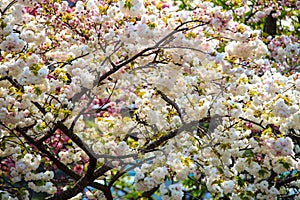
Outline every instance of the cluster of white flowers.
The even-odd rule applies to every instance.
[[[29,29],[27,29],[22,32],[20,36],[21,38],[22,39],[28,43],[35,43],[37,45],[41,44],[45,42],[46,42],[46,37],[44,32],[41,32],[36,34],[33,30]]]
[[[48,180],[48,181],[54,178],[54,173],[51,171],[44,171],[46,172],[41,172],[36,174],[30,173],[25,174],[25,178],[24,179],[25,181],[36,180]]]
[[[65,164],[68,164],[73,162],[72,157],[73,153],[69,151],[60,151],[58,154],[59,157],[61,162]]]
[[[166,175],[168,175],[168,172],[166,167],[160,167],[156,168],[153,172],[152,171],[150,175],[151,175],[153,179],[156,183],[160,183],[164,181]]]
[[[141,15],[140,16],[144,13],[145,6],[144,8],[144,6],[143,1],[139,0],[119,0],[119,6],[122,13],[123,11],[124,15],[127,15],[133,17]]]
[[[21,39],[19,38],[18,34],[14,33],[10,33],[5,39],[5,40],[1,42],[0,47],[1,50],[7,52],[19,52],[24,48],[25,44],[25,42]]]
[[[229,181],[224,181],[221,185],[222,191],[223,189],[224,194],[227,194],[233,192],[235,187],[235,182],[232,180],[227,180]]]
[[[236,56],[244,58],[254,58],[258,59],[267,54],[268,52],[267,46],[260,40],[255,40],[257,41],[245,42],[233,41],[228,43],[225,48],[226,52],[231,56]]]
[[[159,167],[153,170],[155,171],[151,172],[150,176],[145,176],[146,171],[148,174],[148,168],[144,166],[147,166],[147,164],[143,164],[142,168],[136,168],[135,171],[136,172],[135,176],[135,180],[134,184],[137,190],[140,191],[147,191],[156,186],[164,182],[166,175],[168,175],[168,171],[167,171],[166,167]]]
[[[293,150],[294,146],[292,139],[288,137],[282,137],[280,138],[279,138],[275,141],[273,143],[271,147],[272,152],[274,155],[281,156],[285,156],[292,155],[294,154]]]
[[[269,183],[265,180],[264,180],[259,183],[258,183],[255,185],[258,190],[260,190],[261,194],[260,192],[257,197],[259,199],[273,199],[277,197],[278,194],[279,196],[279,191],[277,190],[275,186],[269,187]]]
[[[36,156],[28,153],[24,155],[25,156],[20,158],[20,153],[18,154],[14,153],[12,156],[15,163],[15,167],[10,168],[11,181],[16,182],[22,181],[23,177],[25,181],[28,181],[28,186],[32,189],[37,192],[46,192],[50,194],[52,194],[56,192],[56,187],[49,181],[54,178],[54,174],[52,171],[48,171],[37,173],[34,172],[39,168],[41,160],[41,156],[39,155]],[[46,181],[44,185],[38,186],[33,183],[35,182],[29,182],[32,181],[40,181],[38,180],[42,180]]]
[[[29,182],[28,184],[29,188],[36,192],[45,192],[49,194],[54,194],[58,191],[57,190],[55,186],[53,186],[53,183],[48,181],[47,183],[46,181],[44,185],[37,185],[33,182]]]
[[[1,15],[0,42],[1,56],[0,71],[0,119],[8,128],[34,126],[26,134],[31,137],[42,138],[43,134],[52,128],[53,121],[61,120],[69,128],[75,118],[77,121],[72,131],[100,157],[97,164],[107,161],[106,155],[118,158],[110,160],[115,170],[122,169],[124,163],[134,163],[133,157],[120,160],[119,157],[142,152],[143,148],[156,145],[161,151],[145,153],[144,158],[152,160],[135,169],[134,187],[138,191],[147,191],[159,186],[162,199],[181,199],[183,195],[182,181],[191,175],[199,180],[215,198],[227,196],[238,198],[239,193],[249,191],[259,199],[267,198],[274,199],[281,192],[266,180],[273,172],[277,175],[286,171],[299,168],[300,162],[291,158],[297,154],[292,138],[287,135],[291,129],[300,130],[299,98],[300,94],[300,73],[284,75],[278,69],[298,66],[299,44],[295,37],[287,36],[269,38],[267,46],[260,31],[254,31],[249,26],[233,21],[234,16],[243,17],[249,10],[249,5],[245,3],[233,13],[211,3],[198,1],[189,2],[195,9],[178,11],[178,2],[129,0],[110,1],[110,5],[98,0],[77,1],[72,9],[67,2],[57,3],[43,1],[43,6],[38,5],[40,1],[30,0],[19,0],[5,14],[5,19]],[[13,142],[8,141],[0,152],[5,157],[12,155],[15,166],[9,170],[13,182],[26,181],[31,189],[37,192],[55,193],[56,189],[51,181],[55,177],[52,171],[37,172],[42,156],[30,154],[21,155],[21,149]],[[83,169],[82,160],[88,160],[83,150],[69,148],[57,152],[58,159],[66,165],[78,166],[80,174]],[[267,16],[271,11],[270,7],[263,12],[257,11],[252,22]],[[11,132],[0,129],[1,138],[9,137]],[[6,0],[0,2],[2,12],[10,2]],[[64,141],[60,140],[57,144],[62,148]],[[88,129],[93,119],[95,127]],[[72,199],[83,198],[81,193]],[[50,10],[57,14],[48,16]],[[85,124],[84,119],[89,119],[89,125]],[[168,141],[160,141],[167,135]],[[184,130],[187,123],[193,124]],[[98,83],[99,77],[106,79]],[[248,181],[250,176],[256,181]],[[166,185],[171,179],[172,185]]]
[[[79,68],[76,68],[72,70],[73,77],[71,78],[76,79],[78,79],[78,84],[79,84],[86,88],[91,89],[93,88],[94,84],[94,79],[95,79],[90,72],[87,71],[89,70],[83,70]]]
[[[289,123],[289,124],[291,128],[296,128],[294,129],[299,130],[300,128],[300,111],[297,111],[296,113],[292,115],[290,119],[291,119]]]
[[[274,110],[273,108],[272,113],[275,114],[273,115],[277,117],[286,118],[290,116],[290,114],[289,107],[285,104],[284,99],[281,98],[277,100],[274,105]]]
[[[24,85],[37,84],[44,83],[45,79],[49,72],[47,68],[45,67],[40,68],[37,72],[37,76],[31,71],[29,67],[25,66],[23,69],[22,73],[19,75],[18,80],[20,84]]]
[[[18,197],[12,197],[11,194],[6,191],[4,191],[0,190],[0,194],[1,200],[18,200]],[[29,198],[24,197],[24,200],[29,200]]]
[[[13,158],[15,162],[15,166],[17,167],[11,169],[11,171],[17,171],[15,172],[24,174],[30,171],[35,170],[39,167],[41,159],[41,156],[39,155],[35,155],[31,154],[28,153],[24,155],[24,157],[19,159],[19,154],[15,154],[14,153]]]
[[[160,190],[161,196],[163,200],[181,200],[184,194],[183,191],[183,187],[181,183],[172,184],[167,187],[165,184],[166,183],[164,183],[160,185]]]

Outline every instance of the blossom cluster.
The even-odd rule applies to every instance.
[[[54,177],[54,173],[51,171],[47,171],[43,172],[35,173],[40,165],[41,161],[41,156],[39,155],[36,156],[26,153],[23,158],[20,158],[20,154],[13,154],[12,156],[14,163],[14,167],[11,167],[9,172],[10,180],[14,183],[20,182],[23,180],[27,182],[28,182],[28,187],[35,191],[36,192],[46,192],[50,194],[54,194],[57,190],[55,186],[53,185],[51,181]],[[40,182],[37,184],[33,183],[36,181]],[[45,181],[42,184],[41,181]]]
[[[208,191],[213,198],[252,199],[274,199],[287,194],[291,185],[299,175],[300,161],[298,157],[299,151],[300,108],[299,38],[292,36],[265,37],[261,30],[254,30],[252,26],[236,21],[247,14],[252,5],[254,14],[247,22],[256,24],[275,10],[293,6],[294,1],[271,2],[268,8],[259,1],[256,6],[246,2],[234,11],[227,10],[208,1],[192,1],[188,6],[171,1],[142,1],[138,0],[100,1],[95,0],[79,1],[69,6],[67,1],[29,0],[12,1],[0,1],[0,142],[1,168],[11,183],[10,187],[17,183],[25,184],[23,198],[28,198],[29,191],[46,193],[60,197],[66,195],[70,198],[79,199],[85,196],[91,199],[101,195],[95,189],[101,190],[107,199],[113,198],[112,191],[121,188],[128,191],[126,198],[138,198],[156,189],[163,199],[182,199],[185,190],[198,198]],[[128,171],[135,169],[133,185],[124,187],[126,180],[121,178]],[[0,190],[1,198],[19,196]],[[91,185],[96,188],[87,192],[77,190]],[[274,18],[280,14],[276,10]]]

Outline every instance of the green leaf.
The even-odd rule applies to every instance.
[[[238,185],[242,187],[243,185],[244,187],[245,183],[243,179],[240,177],[238,176],[236,177]]]
[[[33,89],[35,94],[38,96],[42,94],[42,90],[38,87],[35,86]]]
[[[269,172],[265,169],[260,169],[258,173],[260,177],[261,175],[262,177],[267,173]]]
[[[248,149],[247,150],[246,149],[242,155],[243,158],[248,157],[254,157],[254,154],[252,150]]]

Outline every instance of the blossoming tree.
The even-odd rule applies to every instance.
[[[215,199],[253,199],[300,198],[299,183],[300,104],[299,41],[299,4],[295,1],[241,1],[228,2],[216,1],[180,1],[98,0],[76,1],[70,6],[67,1],[55,0],[1,0],[0,5],[0,99],[0,195],[2,199],[29,199],[40,192],[47,199],[80,199],[84,196],[89,199],[113,198],[134,199],[151,197],[154,193],[165,199],[182,199],[185,193],[198,199],[207,192]],[[128,171],[135,171],[133,186],[128,180]],[[283,27],[281,21],[289,25]]]

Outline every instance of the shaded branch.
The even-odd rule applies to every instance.
[[[50,131],[46,131],[48,132],[42,137],[35,142],[35,145],[40,146],[46,139],[50,138],[53,134],[58,128],[58,127],[56,124]]]
[[[100,83],[111,75],[118,71],[120,69],[124,66],[128,64],[144,54],[145,53],[147,52],[155,49],[154,47],[151,47],[147,48],[138,53],[132,57],[126,60],[118,65],[117,65],[110,70],[105,73],[100,77],[98,81],[98,85],[100,85]]]
[[[96,159],[96,157],[92,150],[82,141],[80,137],[79,137],[75,134],[74,134],[73,130],[71,130],[64,125],[60,120],[57,124],[58,128],[65,134],[78,146],[88,155],[90,159]]]
[[[116,87],[117,83],[118,80],[117,79],[114,83],[114,85],[112,91],[109,95],[109,96],[100,108],[98,108],[96,112],[98,112],[102,111],[103,107],[109,102],[114,91]]]
[[[160,186],[155,187],[148,191],[146,191],[142,193],[142,197],[145,197],[150,198],[155,192],[156,191],[160,188],[159,187]]]
[[[64,191],[60,193],[58,193],[47,199],[52,200],[60,200],[66,198],[70,198],[83,191],[84,188],[89,185],[89,183],[93,182],[95,180],[93,179],[92,178],[93,174],[96,168],[96,165],[97,161],[95,158],[91,157],[90,158],[88,168],[88,169],[85,175],[77,181],[73,187]]]
[[[2,78],[1,76],[0,81],[5,80],[9,81],[12,85],[23,92],[24,92],[24,88],[23,85],[20,84],[14,79],[10,76],[5,76],[3,77]]]
[[[73,131],[76,124],[76,123],[82,114],[84,114],[84,113],[87,108],[85,107],[83,108],[82,108],[80,112],[77,114],[70,127],[70,130]],[[92,103],[93,99],[92,97],[88,103],[87,102],[87,106],[88,106]]]
[[[300,179],[300,176],[291,176],[293,177],[289,177],[282,180],[280,180],[276,182],[275,187],[278,189],[282,186],[289,183]]]
[[[55,157],[52,153],[48,151],[46,146],[42,144],[37,145],[35,140],[26,134],[28,127],[24,128],[16,127],[16,131],[20,133],[25,139],[30,144],[34,145],[39,151],[47,156],[56,166],[66,174],[72,178],[76,180],[78,180],[80,177],[81,176],[77,174],[71,170],[64,164]]]
[[[162,97],[162,99],[174,107],[182,121],[183,123],[183,117],[181,112],[179,106],[166,95],[161,91],[157,89],[156,88],[157,93]]]
[[[108,171],[112,169],[112,165],[110,162],[106,164],[107,163],[105,163],[93,173],[92,179],[94,180],[101,176]]]
[[[266,129],[262,124],[262,122],[258,123],[248,119],[241,117],[238,118],[244,121],[249,122],[258,126],[262,128],[262,129]]]
[[[276,31],[277,27],[276,28],[277,19],[272,17],[272,15],[277,12],[273,10],[267,17],[265,22],[263,31],[268,34],[271,35],[276,35]]]
[[[138,163],[133,165],[133,166],[126,169],[121,169],[123,170],[117,173],[117,174],[112,177],[108,185],[108,187],[111,187],[114,183],[116,181],[122,176],[129,171],[132,170],[138,166],[139,166],[143,163],[147,161],[149,161],[153,159],[154,158],[156,157],[152,157],[145,159]]]
[[[153,142],[147,145],[145,148],[139,150],[142,152],[149,152],[147,151],[152,150],[158,147],[165,142],[172,138],[173,138],[179,134],[184,131],[191,132],[196,129],[199,123],[199,121],[193,121],[189,123],[187,123],[183,125],[179,128],[174,130],[174,131],[169,132],[169,133],[162,136]],[[207,118],[202,119],[205,120],[207,120]]]

